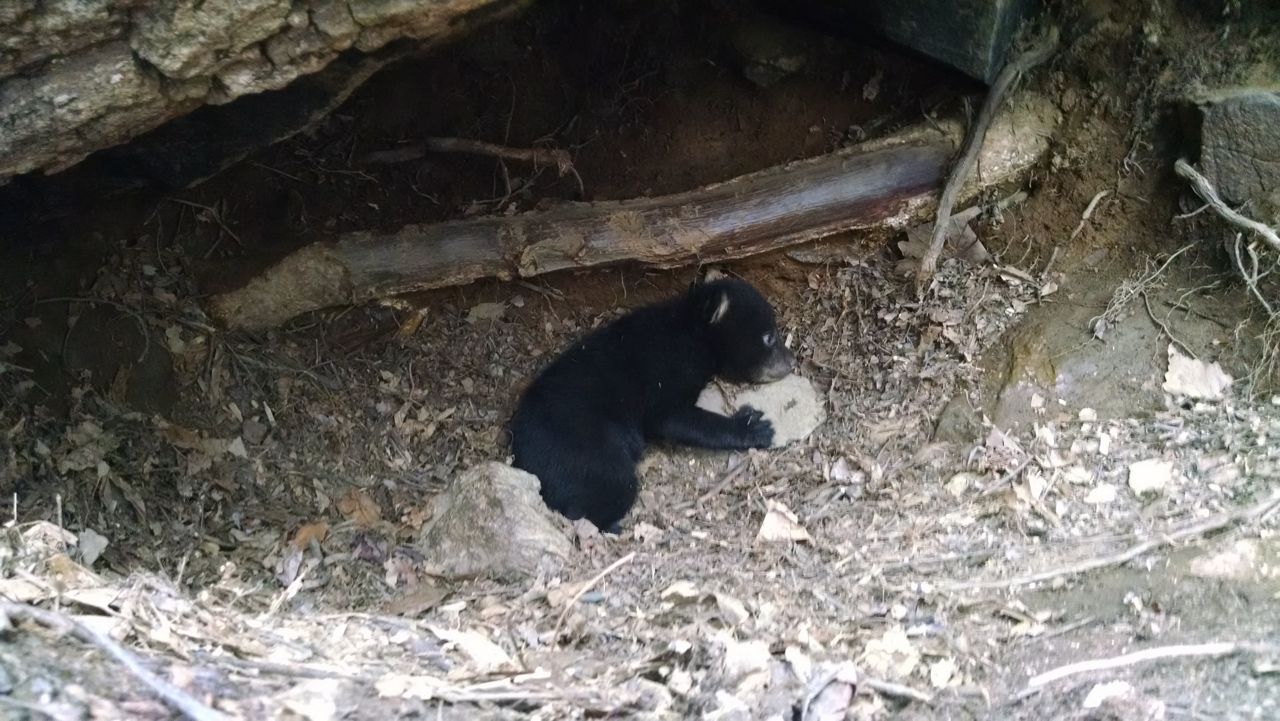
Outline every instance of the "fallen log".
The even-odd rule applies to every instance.
[[[794,162],[686,192],[659,197],[585,203],[568,203],[543,211],[405,227],[391,234],[356,232],[309,246],[288,255],[240,288],[213,296],[208,307],[216,319],[232,329],[266,329],[302,313],[335,305],[359,303],[402,293],[463,284],[484,278],[513,279],[561,270],[632,262],[662,268],[740,258],[850,230],[906,227],[930,208],[963,135],[961,123],[952,121],[913,128],[890,137],[808,160]],[[979,172],[960,195],[970,198],[980,189],[1022,179],[1047,149],[1050,133],[1060,117],[1056,109],[1044,99],[1029,97],[1011,105],[993,124],[979,156]]]

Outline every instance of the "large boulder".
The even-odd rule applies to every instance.
[[[203,105],[226,103],[239,97],[282,88],[298,77],[319,71],[349,48],[370,53],[397,39],[413,38],[428,46],[466,32],[480,23],[527,4],[527,0],[5,0],[0,3],[0,185],[15,175],[35,171],[53,172],[68,167],[94,151],[121,143]]]
[[[433,518],[420,532],[417,548],[424,556],[426,569],[435,574],[454,579],[486,577],[502,580],[518,580],[535,576],[541,569],[558,567],[572,552],[573,547],[562,521],[545,505],[540,496],[538,479],[531,474],[497,462],[488,462],[470,469],[454,480],[446,491],[437,498]]]
[[[1201,147],[1200,163],[1204,173],[1226,202],[1235,207],[1247,206],[1245,213],[1269,225],[1280,225],[1280,87],[1266,88],[1240,88],[1211,91],[1198,98]]]

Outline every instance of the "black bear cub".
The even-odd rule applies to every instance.
[[[715,375],[732,382],[769,382],[790,374],[795,358],[779,338],[773,308],[752,286],[736,279],[723,279],[694,284],[685,295],[636,310],[585,336],[546,367],[525,391],[510,422],[514,466],[538,476],[546,505],[570,519],[586,518],[602,530],[615,533],[636,499],[639,483],[634,469],[648,441],[661,440],[714,449],[744,449],[770,446],[774,430],[757,410],[745,406],[730,418],[695,407],[699,394]]]

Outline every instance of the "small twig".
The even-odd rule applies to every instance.
[[[992,84],[966,141],[962,155],[953,168],[940,197],[930,247],[921,259],[917,272],[916,285],[917,295],[922,294],[926,284],[932,279],[945,242],[949,218],[961,189],[968,178],[977,159],[988,129],[994,118],[996,110],[1013,84],[1023,75],[1049,58],[1057,48],[1059,35],[1057,27],[1052,27],[1037,43],[1024,53],[1007,64]]]
[[[234,657],[216,659],[217,663],[246,670],[251,670],[267,674],[299,678],[322,679],[338,679],[371,682],[376,677],[318,666],[303,664],[292,664],[254,659],[246,659]]]
[[[1210,204],[1206,203],[1194,210],[1186,213],[1174,216],[1174,220],[1183,220],[1192,218],[1209,209],[1212,207]]]
[[[544,287],[535,284],[528,281],[518,280],[516,284],[549,298],[557,300],[565,300],[565,294],[556,288],[548,286]]]
[[[270,172],[274,173],[291,180],[302,183],[306,183],[302,179],[278,169],[259,162],[250,163],[254,166]]]
[[[1060,577],[1077,575],[1102,568],[1124,564],[1152,550],[1210,533],[1232,525],[1260,517],[1280,505],[1280,490],[1260,503],[1215,516],[1173,531],[1165,535],[1138,543],[1119,553],[1109,556],[1090,559],[1058,568],[1010,579],[964,582],[942,587],[942,590],[950,592],[982,589],[1009,588],[1053,580]]]
[[[887,697],[914,701],[927,705],[932,705],[933,700],[930,695],[905,685],[867,677],[858,677],[858,683]]]
[[[1147,293],[1144,289],[1141,294],[1145,308],[1152,322],[1156,324],[1172,342],[1178,346],[1191,358],[1198,360],[1198,355],[1191,350],[1186,344],[1173,334],[1166,323],[1157,319],[1149,302],[1149,298]]]
[[[1223,202],[1216,190],[1205,177],[1198,172],[1183,158],[1175,162],[1175,170],[1177,174],[1190,182],[1197,195],[1212,207],[1220,217],[1237,226],[1258,235],[1276,252],[1280,252],[1280,236],[1277,231],[1262,223],[1242,215]]]
[[[1242,234],[1237,232],[1234,243],[1234,256],[1237,267],[1248,288],[1270,316],[1274,317],[1275,313],[1270,303],[1262,294],[1258,286],[1257,254],[1250,251],[1253,268],[1252,272],[1246,271],[1242,257]]]
[[[1047,281],[1051,270],[1060,253],[1060,246],[1055,245],[1051,253],[1050,257],[1045,266],[1041,271],[1039,275],[1042,284]]]
[[[1097,619],[1091,615],[1044,633],[1040,635],[1029,638],[1027,642],[1032,644],[1041,642],[1065,635],[1079,629],[1094,623]]]
[[[225,223],[219,210],[213,207],[177,198],[169,198],[169,201],[182,205],[207,212],[212,219],[236,244],[242,248],[244,247],[243,243],[237,234]],[[205,253],[206,258],[210,257],[212,253],[217,247],[221,239],[218,240]]]
[[[1090,319],[1088,325],[1095,338],[1101,339],[1107,329],[1117,321],[1130,302],[1151,287],[1173,261],[1195,244],[1188,244],[1172,254],[1155,270],[1141,275],[1135,274],[1118,286],[1103,313]]]
[[[418,159],[431,152],[442,153],[465,153],[521,162],[531,163],[537,167],[546,166],[555,167],[561,177],[570,174],[576,179],[580,194],[585,195],[583,181],[575,169],[569,152],[559,148],[514,148],[482,141],[448,137],[430,137],[418,143],[394,149],[367,153],[360,158],[361,164],[386,164]]]
[[[231,717],[208,707],[183,690],[158,677],[145,667],[135,656],[113,640],[97,631],[62,614],[37,608],[26,604],[0,602],[0,614],[13,619],[26,619],[55,630],[67,630],[77,639],[95,646],[116,660],[141,682],[185,716],[196,721],[231,721]]]
[[[84,303],[90,305],[100,304],[113,307],[131,317],[137,325],[143,337],[143,348],[136,362],[141,363],[149,354],[151,338],[145,320],[139,312],[125,305],[115,301],[105,299],[85,297],[51,297],[33,301],[33,305],[39,305],[58,302],[73,303]],[[65,361],[65,351],[66,339],[70,337],[70,327],[64,341],[62,354]]]
[[[1012,483],[1027,467],[1032,460],[1029,456],[1021,462],[1021,463],[998,479],[987,486],[979,493],[979,497],[987,497],[1001,491]]]
[[[690,504],[685,504],[684,508],[695,507],[700,507],[709,500],[717,495],[735,482],[747,468],[750,458],[748,454],[744,454],[733,466],[726,471],[720,481]]]
[[[565,619],[570,611],[582,597],[606,576],[618,568],[634,559],[637,552],[633,551],[616,560],[584,584],[566,604],[557,620],[553,637],[553,643],[558,643],[559,636]]]
[[[1068,243],[1075,239],[1083,230],[1102,199],[1112,192],[1108,189],[1104,189],[1096,194],[1089,203],[1082,215],[1079,223],[1069,237]]]
[[[1082,673],[1110,670],[1150,662],[1175,658],[1196,657],[1219,657],[1231,655],[1257,648],[1254,644],[1234,642],[1214,642],[1201,644],[1162,646],[1134,652],[1111,658],[1090,660],[1064,665],[1032,677],[1028,682],[1027,691],[1031,691],[1067,677]]]

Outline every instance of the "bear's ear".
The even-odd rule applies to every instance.
[[[729,294],[726,292],[721,292],[715,304],[709,319],[709,323],[714,325],[723,319],[729,310],[730,304]]]

